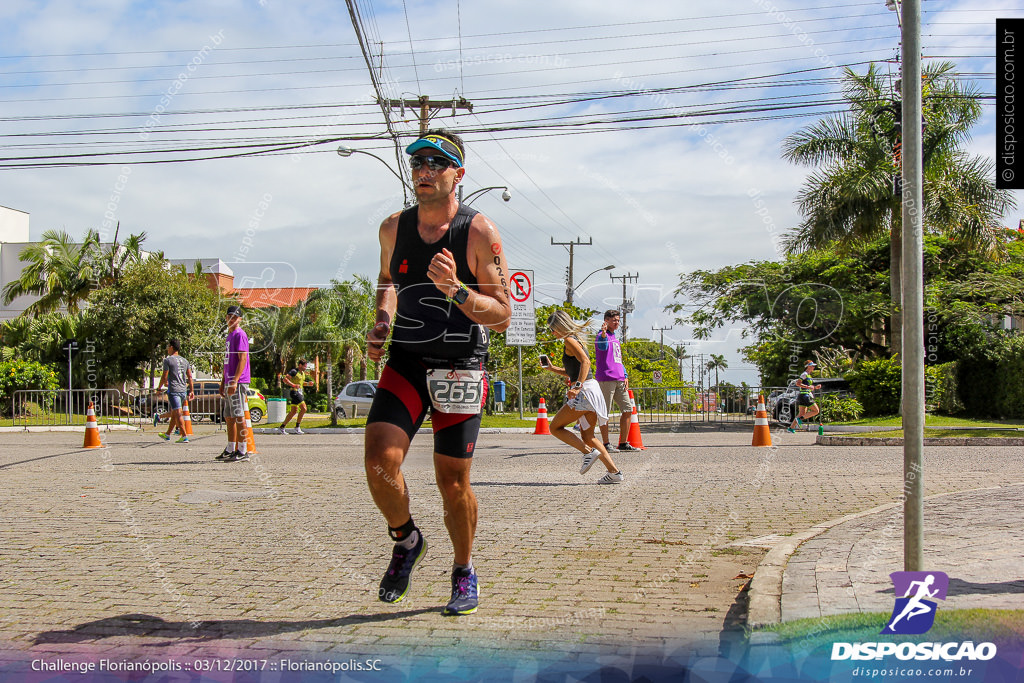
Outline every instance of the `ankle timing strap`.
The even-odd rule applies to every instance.
[[[401,541],[407,538],[413,531],[417,529],[411,517],[410,520],[398,528],[388,527],[388,532],[391,538],[395,541]]]

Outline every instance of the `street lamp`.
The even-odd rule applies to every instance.
[[[501,197],[507,203],[512,197],[507,186],[493,186],[480,189],[471,192],[468,196],[463,197],[464,188],[460,183],[459,188],[459,202],[467,205],[471,204],[474,198],[481,195],[490,190],[497,189],[503,190]]]
[[[391,167],[389,163],[379,156],[367,151],[351,148],[344,145],[340,145],[337,150],[337,154],[342,157],[349,157],[355,154],[363,154],[374,158],[381,162],[402,184],[403,188],[403,195],[408,206],[408,197],[405,193],[406,188],[415,194],[415,192],[409,183],[397,172]]]
[[[598,272],[611,270],[616,267],[613,265],[609,265],[593,271],[583,278],[575,287],[570,280],[567,290],[567,303],[572,304],[573,302],[573,296],[576,288],[580,287],[589,277]]]

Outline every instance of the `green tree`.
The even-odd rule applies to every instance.
[[[169,269],[159,259],[149,259],[127,267],[117,282],[97,290],[90,296],[81,331],[93,352],[92,358],[100,386],[116,384],[129,380],[140,381],[147,365],[154,374],[157,363],[165,353],[167,340],[175,336],[182,343],[182,354],[197,366],[208,370],[220,364],[223,353],[223,317],[219,309],[219,295],[208,288],[204,279],[187,276],[183,267]]]
[[[709,372],[715,372],[716,390],[720,387],[719,376],[719,370],[724,370],[728,368],[728,363],[723,355],[717,354],[710,354],[710,360],[706,363],[706,367]]]
[[[32,295],[40,297],[27,307],[24,314],[36,317],[63,308],[74,315],[79,311],[81,303],[98,284],[103,271],[99,266],[98,257],[100,251],[99,234],[90,229],[81,242],[77,243],[64,231],[48,230],[42,234],[42,240],[25,247],[19,255],[19,260],[26,265],[18,278],[8,283],[3,289],[2,293],[5,306],[22,295]]]
[[[894,192],[893,182],[900,172],[898,157],[901,138],[899,104],[884,75],[872,64],[863,76],[846,69],[843,97],[850,103],[850,112],[823,120],[785,139],[783,157],[797,164],[818,168],[806,181],[796,200],[803,220],[785,239],[790,253],[823,247],[833,243],[848,245],[888,233],[890,240],[890,350],[899,351],[902,325],[899,309],[902,255],[901,197]],[[952,63],[929,63],[923,70],[922,98],[925,123],[923,141],[924,230],[948,234],[965,246],[991,253],[996,246],[995,232],[1004,213],[1016,205],[1012,193],[995,188],[993,162],[987,158],[969,155],[962,149],[981,113],[976,88],[956,81]]]

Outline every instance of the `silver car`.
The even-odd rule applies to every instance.
[[[367,415],[378,385],[377,380],[364,380],[348,383],[337,396],[334,403],[334,411],[338,419],[358,417],[360,414]]]

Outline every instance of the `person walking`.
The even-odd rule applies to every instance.
[[[286,427],[291,418],[298,412],[293,434],[303,434],[301,427],[301,422],[307,408],[302,390],[304,386],[312,386],[314,383],[312,379],[308,379],[306,374],[307,360],[299,358],[296,364],[296,368],[291,369],[287,374],[282,377],[282,381],[289,387],[289,411],[286,417],[278,429],[279,434],[285,434]]]
[[[621,315],[617,309],[611,309],[605,312],[603,323],[595,339],[596,378],[609,413],[611,413],[613,399],[621,411],[619,422],[618,451],[641,451],[628,442],[628,438],[633,406],[629,394],[627,373],[623,361],[620,341],[615,334],[620,325]],[[603,443],[606,449],[610,447],[609,429],[606,421],[600,427]]]
[[[173,431],[178,430],[180,437],[175,443],[189,443],[189,439],[184,426],[182,409],[185,400],[194,400],[193,376],[189,362],[179,355],[180,343],[175,337],[168,341],[166,349],[167,355],[163,362],[163,374],[155,392],[160,393],[164,385],[168,387],[167,391],[170,416],[166,433],[162,433],[158,436],[166,441],[170,440]],[[162,416],[154,415],[154,427]]]
[[[814,399],[813,391],[821,388],[821,384],[813,385],[812,376],[816,366],[813,361],[808,360],[805,365],[805,370],[797,380],[798,394],[798,414],[788,427],[787,432],[794,433],[797,425],[802,426],[805,420],[809,420],[819,414],[820,410]]]
[[[248,432],[245,422],[245,410],[248,386],[250,382],[249,339],[242,327],[242,313],[240,307],[234,305],[227,308],[226,317],[228,328],[222,380],[219,394],[224,398],[224,416],[227,425],[228,441],[227,448],[215,459],[226,461],[248,460],[247,445]]]
[[[465,176],[465,145],[460,137],[443,129],[429,131],[407,147],[417,205],[386,218],[378,229],[381,249],[376,301],[376,323],[367,336],[368,356],[373,362],[383,358],[385,341],[391,336],[388,356],[368,415],[365,436],[365,467],[370,494],[386,521],[393,545],[391,561],[378,588],[378,599],[392,604],[401,601],[409,591],[412,572],[426,554],[427,542],[411,515],[410,492],[401,470],[412,439],[430,408],[433,431],[434,470],[444,507],[444,521],[454,549],[450,599],[442,613],[449,616],[475,613],[479,600],[478,578],[471,559],[479,508],[469,480],[487,388],[485,369],[489,330],[501,332],[509,327],[511,314],[507,265],[498,229],[488,218],[458,201],[455,189]]]
[[[581,338],[585,336],[586,323],[577,323],[565,311],[557,310],[549,316],[547,323],[549,330],[555,338],[563,340],[564,346],[561,367],[549,363],[545,368],[565,377],[569,386],[566,402],[553,417],[550,423],[550,434],[584,454],[579,474],[585,474],[599,458],[608,471],[597,483],[602,484],[615,484],[623,482],[623,476],[612,460],[604,444],[595,437],[595,428],[599,425],[607,425],[608,417],[601,389],[592,372],[589,356]],[[574,421],[579,424],[582,438],[565,427]]]

